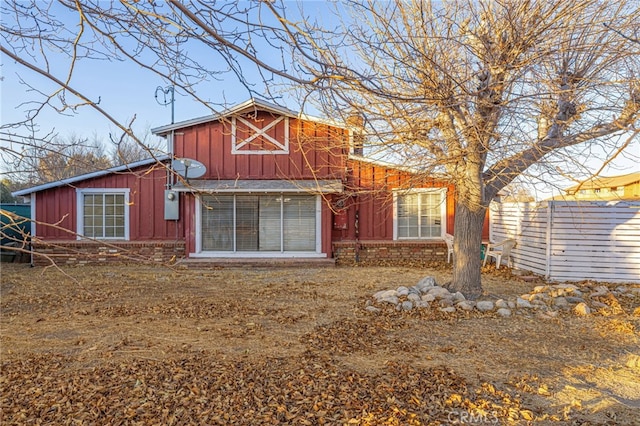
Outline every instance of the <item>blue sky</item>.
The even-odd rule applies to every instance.
[[[158,103],[154,97],[157,87],[166,87],[166,81],[130,62],[90,61],[79,61],[72,82],[73,87],[88,95],[94,101],[100,100],[100,106],[126,125],[135,114],[134,130],[141,138],[151,128],[169,124],[171,117],[171,108]],[[0,92],[0,117],[3,124],[17,121],[23,118],[29,106],[28,102],[39,98],[38,94],[29,91],[27,87],[19,82],[21,78],[46,93],[51,93],[55,87],[43,77],[18,65],[12,60],[2,57]],[[73,136],[95,138],[108,144],[110,133],[117,137],[121,134],[118,129],[99,113],[85,106],[76,113],[61,115],[49,108],[40,113],[38,120],[42,135],[54,130],[64,139]],[[223,81],[211,81],[203,83],[198,87],[198,95],[215,104],[225,103],[229,106],[245,101],[251,96],[230,72]],[[211,110],[200,103],[182,94],[178,89],[175,102],[175,120],[180,121],[211,114]],[[628,156],[622,156],[612,163],[614,167],[603,171],[604,175],[623,174],[639,170],[637,159],[640,154],[640,142],[636,141],[630,150],[636,155],[636,162]],[[322,2],[303,2],[305,9],[313,11],[315,17],[330,19],[330,15],[325,13],[326,4]],[[262,80],[251,63],[242,69],[247,80],[257,83],[255,88],[259,93]],[[49,52],[54,69],[65,70],[69,62],[64,55]],[[193,51],[203,55],[211,55],[206,59],[211,63],[219,59],[204,49]],[[287,102],[283,100],[281,104],[295,110],[299,106],[294,102]],[[75,25],[76,18],[69,19],[69,25]],[[295,7],[289,11],[295,13]]]
[[[148,129],[171,123],[171,107],[158,104],[155,95],[157,87],[166,88],[169,82],[131,62],[82,59],[76,63],[71,86],[89,97],[94,102],[100,101],[99,105],[123,124],[127,124],[135,116],[134,132],[143,137]],[[29,89],[21,79],[45,93],[52,93],[57,88],[44,77],[18,64],[10,58],[3,56],[0,71],[2,78],[0,85],[1,102],[0,109],[2,124],[23,120],[32,100],[42,99],[41,95]],[[40,113],[37,122],[43,135],[53,130],[63,138],[73,135],[97,139],[107,142],[110,134],[120,135],[119,129],[91,107],[84,106],[73,112],[62,115],[51,108],[46,108]],[[231,72],[221,81],[209,80],[198,85],[198,95],[218,108],[222,104],[232,106],[248,99],[252,96]],[[175,102],[175,122],[211,114],[210,109],[176,89]],[[214,69],[225,66],[220,57],[207,48],[192,43],[186,47],[202,62]],[[51,67],[56,73],[56,77],[64,79],[70,64],[69,55],[48,51],[47,58]],[[263,84],[255,66],[247,61],[241,72],[248,81],[255,82],[254,90],[261,94]],[[78,18],[66,11],[63,18],[70,31],[75,34]],[[324,2],[304,2],[305,6],[312,10],[319,10],[325,6]],[[284,105],[296,110],[298,106],[282,101]],[[36,65],[44,68],[44,62],[40,61]],[[296,12],[294,7],[290,12]],[[72,102],[70,94],[68,100]]]

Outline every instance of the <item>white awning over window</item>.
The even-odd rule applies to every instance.
[[[343,186],[341,180],[334,180],[193,180],[187,185],[180,183],[173,186],[173,191],[188,192],[219,193],[298,193],[308,193],[312,194],[329,193],[339,193],[343,192]]]

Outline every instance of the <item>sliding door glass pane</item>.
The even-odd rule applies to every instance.
[[[259,251],[281,251],[281,207],[282,196],[278,195],[266,195],[260,197],[259,204]]]
[[[219,196],[215,197],[207,196],[202,198],[202,249],[206,251],[231,251],[235,248],[233,246],[234,232],[233,211],[234,203],[233,196]]]
[[[311,196],[284,196],[283,204],[284,234],[284,251],[315,251],[316,241],[316,225],[315,202],[315,197]]]
[[[236,196],[236,251],[258,251],[258,229],[259,207],[259,196]]]

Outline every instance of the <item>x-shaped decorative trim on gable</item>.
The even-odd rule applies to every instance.
[[[234,116],[232,119],[232,154],[289,154],[289,118],[284,116],[278,118],[261,129],[255,126],[254,124],[242,117]],[[241,150],[246,146],[259,137],[261,137],[273,144],[275,149],[271,150]],[[267,134],[267,131],[284,120],[284,141],[279,141]],[[237,133],[238,130],[237,125],[238,120],[256,133],[247,138],[242,140],[238,140]]]

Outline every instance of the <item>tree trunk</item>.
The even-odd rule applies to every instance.
[[[454,248],[453,261],[453,279],[449,287],[451,291],[459,291],[464,294],[467,298],[474,299],[478,297],[482,294],[481,276],[481,257],[482,233],[486,211],[486,207],[478,207],[472,210],[465,203],[457,202],[455,213]]]

